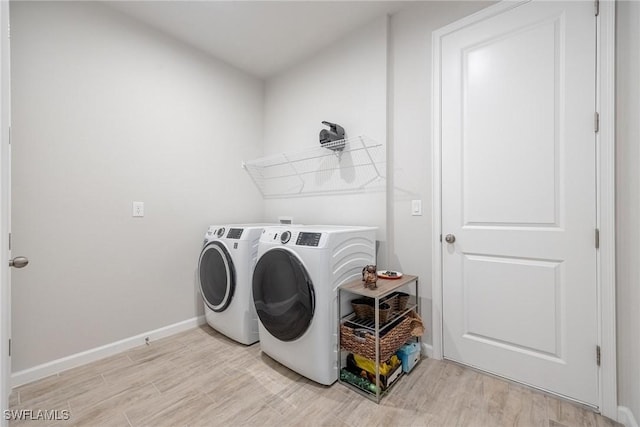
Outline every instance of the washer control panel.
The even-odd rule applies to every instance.
[[[230,228],[227,234],[227,238],[232,239],[240,239],[242,235],[243,229],[241,228]]]

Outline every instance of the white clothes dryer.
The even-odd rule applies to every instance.
[[[262,351],[272,358],[309,379],[328,386],[338,379],[337,366],[337,288],[344,283],[360,277],[363,266],[376,263],[376,227],[326,226],[276,226],[265,228],[259,243],[258,258],[252,281],[253,297],[259,321],[260,346]]]
[[[197,277],[204,304],[206,322],[213,328],[239,343],[249,345],[259,341],[258,321],[251,293],[251,280],[257,257],[258,243],[264,228],[267,224],[250,224],[246,225],[236,225],[210,226],[205,235],[204,245],[199,257]]]

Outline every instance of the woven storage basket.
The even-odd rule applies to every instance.
[[[410,295],[406,293],[401,292],[397,292],[395,296],[395,311],[404,311],[406,308]]]
[[[389,304],[385,303],[381,303],[379,306],[379,321],[381,324],[387,322],[390,316],[393,311],[393,309]],[[371,320],[375,320],[375,310],[372,310],[372,315]]]
[[[400,292],[394,292],[384,301],[390,305],[393,312],[401,312],[405,310],[410,297],[410,295],[406,293]]]
[[[351,300],[352,307],[357,317],[363,320],[375,321],[375,309],[373,300],[362,298]],[[395,303],[389,303],[390,301],[379,304],[379,316],[381,324],[387,322],[394,310]]]
[[[374,315],[374,309],[373,302],[368,299],[363,298],[359,298],[351,301],[352,307],[357,317],[364,320],[372,319]]]
[[[355,329],[344,324],[340,328],[341,330],[340,341],[342,349],[355,353],[370,359],[375,360],[375,335],[366,330],[363,334],[357,334]],[[411,338],[411,325],[412,319],[406,316],[401,322],[380,338],[380,349],[379,353],[380,361],[388,360],[407,340]]]

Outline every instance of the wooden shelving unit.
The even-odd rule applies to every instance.
[[[404,324],[404,319],[413,311],[420,313],[418,276],[405,275],[398,279],[378,279],[376,289],[365,288],[361,280],[356,280],[343,284],[338,291],[338,314],[339,318],[338,335],[338,364],[339,382],[379,404],[382,397],[388,393],[397,380],[382,390],[380,378],[380,364],[385,361],[381,359],[381,336],[388,332],[392,329]],[[349,350],[344,348],[341,336],[343,325],[355,325],[362,332],[369,335],[369,342],[373,334],[375,353],[375,377],[375,392],[368,390],[364,390],[345,381],[340,378],[343,366],[343,357]],[[380,323],[379,305],[392,298],[395,292],[408,288],[413,283],[414,287],[413,294],[409,292],[410,296],[406,308],[400,311],[393,312],[385,323]],[[342,310],[342,298],[365,297],[373,299],[374,303],[374,319],[359,319],[354,311],[343,315]],[[421,342],[421,337],[410,337],[406,340],[399,343],[393,352],[397,351],[406,341]]]

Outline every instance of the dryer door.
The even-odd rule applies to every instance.
[[[215,312],[222,312],[227,308],[232,299],[235,289],[235,270],[230,255],[223,243],[214,240],[204,247],[200,256],[198,270],[198,275],[201,292],[205,303],[209,308]]]
[[[276,338],[282,341],[292,341],[302,336],[309,326],[313,317],[315,306],[315,298],[313,285],[308,273],[296,255],[284,249],[271,249],[261,256],[255,268],[253,278],[253,297],[257,313],[263,326]]]

